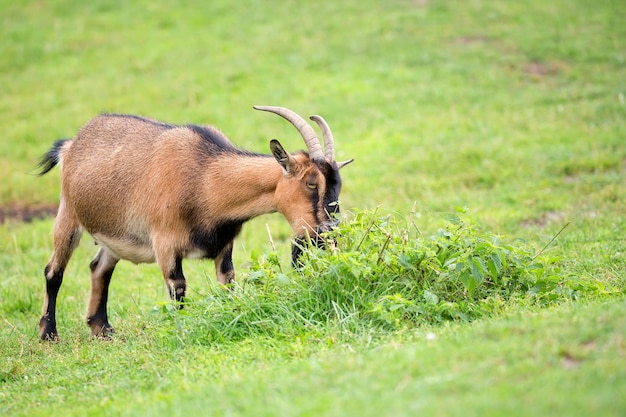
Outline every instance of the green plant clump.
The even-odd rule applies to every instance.
[[[229,291],[215,291],[191,301],[191,310],[202,309],[202,314],[179,314],[163,306],[159,308],[177,329],[189,332],[204,331],[208,336],[193,339],[223,342],[237,340],[253,335],[290,336],[337,326],[342,331],[355,332],[364,329],[398,330],[424,324],[434,324],[446,321],[468,321],[502,312],[510,305],[535,304],[543,306],[611,292],[598,280],[571,275],[559,267],[559,258],[547,249],[558,235],[538,252],[520,239],[506,244],[501,237],[485,231],[463,212],[440,215],[443,226],[431,236],[424,236],[416,224],[414,212],[407,218],[390,214],[381,217],[377,211],[364,211],[326,235],[325,250],[306,246],[299,268],[284,269],[277,253],[253,254],[249,273]],[[185,324],[185,320],[197,321],[206,316],[206,324]]]
[[[520,239],[507,244],[500,236],[484,231],[461,210],[457,213],[448,213],[440,216],[445,223],[433,236],[424,236],[414,221],[413,213],[407,220],[392,215],[377,217],[375,212],[358,213],[354,220],[338,228],[330,238],[336,243],[331,251],[309,251],[303,269],[314,294],[330,303],[340,302],[345,306],[358,306],[355,312],[376,324],[395,327],[412,326],[422,323],[434,324],[447,320],[468,321],[500,311],[511,301],[545,305],[579,298],[590,293],[596,294],[606,292],[603,284],[596,280],[573,276],[560,268],[558,257],[546,252],[547,246],[538,252]]]

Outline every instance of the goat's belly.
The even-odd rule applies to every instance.
[[[153,249],[150,245],[114,238],[107,236],[96,234],[93,237],[97,244],[101,246],[118,258],[130,261],[136,264],[143,263],[155,263],[155,255]]]

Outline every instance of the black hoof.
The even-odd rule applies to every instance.
[[[55,342],[59,341],[59,338],[56,326],[57,325],[52,323],[45,317],[40,320],[39,326],[40,328],[40,340],[45,341]]]

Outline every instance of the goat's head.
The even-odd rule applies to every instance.
[[[287,219],[296,234],[296,239],[292,251],[292,259],[295,264],[302,250],[302,245],[309,241],[319,246],[323,244],[320,234],[329,230],[339,222],[339,196],[341,185],[339,169],[353,161],[335,162],[335,156],[333,135],[326,121],[320,116],[315,115],[310,117],[320,128],[324,141],[324,152],[315,131],[301,116],[286,108],[269,106],[254,106],[255,109],[274,113],[284,118],[294,125],[305,141],[308,152],[288,153],[277,140],[271,140],[270,145],[271,152],[283,169],[284,175],[278,183],[275,194],[277,208]]]

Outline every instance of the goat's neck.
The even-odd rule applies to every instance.
[[[208,190],[207,199],[213,202],[213,206],[221,213],[225,214],[234,219],[248,219],[263,214],[277,211],[274,199],[274,194],[278,183],[283,174],[282,168],[272,156],[238,156],[232,159],[224,157],[217,168],[210,173],[213,178],[212,182],[215,188]]]

